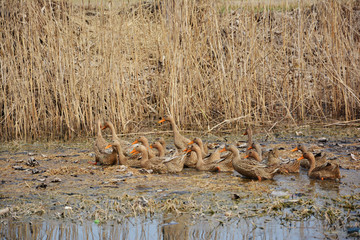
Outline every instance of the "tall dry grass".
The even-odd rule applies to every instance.
[[[106,1],[90,7],[85,0],[78,4],[72,4],[66,1],[22,0],[18,1],[2,1],[0,10],[1,32],[1,72],[0,109],[1,139],[6,140],[20,138],[64,138],[93,134],[96,118],[100,117],[113,121],[120,132],[131,132],[154,126],[156,119],[169,111],[175,116],[182,128],[205,130],[216,130],[242,127],[245,123],[264,124],[294,124],[306,122],[328,122],[332,120],[352,120],[360,118],[360,32],[360,5],[355,2],[322,1],[312,6],[299,5],[271,8],[267,5],[261,5],[236,8],[233,1],[200,0],[194,1],[156,1],[152,3],[132,4],[125,1],[114,3]]]

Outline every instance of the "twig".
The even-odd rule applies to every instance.
[[[360,119],[357,119],[348,121],[343,121],[339,122],[341,121],[338,122],[324,125],[324,127],[336,125],[342,125],[350,123],[359,122],[360,122]]]
[[[247,116],[236,117],[238,118],[227,119],[216,125],[207,131],[208,132],[210,132],[214,129],[226,123],[228,123],[242,119],[247,117],[250,115],[245,115]]]
[[[5,214],[9,212],[10,210],[8,207],[7,208],[1,209],[0,212],[0,216]]]

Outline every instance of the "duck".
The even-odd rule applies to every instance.
[[[149,159],[151,159],[155,157],[155,154],[150,147],[148,140],[145,136],[141,136],[137,138],[132,144],[132,145],[136,144],[140,142],[143,146],[145,146],[148,151],[148,155]]]
[[[277,167],[278,169],[278,173],[286,174],[289,173],[298,173],[300,169],[300,166],[299,161],[295,160],[293,160],[281,161],[279,158],[279,152],[277,148],[274,148],[268,152],[267,166],[272,167]]]
[[[181,151],[182,151],[187,148],[189,142],[191,142],[191,140],[181,135],[180,132],[179,132],[174,119],[171,115],[166,115],[168,116],[164,116],[158,123],[162,123],[166,121],[169,121],[171,125],[173,132],[174,140],[174,144],[177,149]]]
[[[210,149],[214,149],[219,147],[219,143],[211,142],[213,143],[207,142],[204,144],[205,148],[207,148],[209,150]]]
[[[141,145],[137,145],[130,153],[135,154],[140,153],[142,157],[141,160],[140,165],[141,167],[149,170],[151,169],[155,173],[163,174],[166,173],[177,173],[182,171],[184,165],[185,155],[185,154],[170,158],[166,158],[154,157],[153,159],[149,159],[148,156],[148,151],[145,146]]]
[[[259,158],[259,156],[257,152],[253,150],[253,149],[249,151],[248,155],[245,156],[244,159],[241,159],[239,152],[235,146],[233,145],[226,145],[222,150],[221,148],[221,152],[227,151],[231,151],[233,155],[232,164],[235,170],[242,175],[248,178],[252,179],[256,179],[260,181],[266,179],[273,179],[273,178],[275,174],[278,170],[278,168],[274,167],[268,167],[265,165],[260,163],[256,160],[253,158]]]
[[[184,149],[183,151],[187,152],[186,158],[185,156],[185,161],[184,166],[188,168],[196,168],[197,163],[198,159],[197,155],[195,151],[192,151],[188,152],[186,151],[189,149]]]
[[[95,154],[95,162],[89,162],[90,164],[97,165],[115,165],[118,161],[118,155],[115,149],[110,153],[102,152],[97,148],[94,148]],[[108,145],[104,148],[109,148],[109,143]]]
[[[220,171],[220,167],[216,164],[212,162],[213,163],[205,163],[202,156],[202,151],[200,147],[196,144],[192,144],[188,146],[187,151],[188,152],[195,152],[197,157],[196,167],[195,168],[199,171]]]
[[[251,145],[252,146],[253,141],[252,139],[252,135],[253,133],[251,127],[247,127],[244,134],[242,135],[246,135],[248,136],[247,147],[248,149]]]
[[[102,128],[101,129],[101,130],[105,130],[106,128],[110,128],[112,135],[112,141],[115,142],[115,141],[119,142],[122,148],[126,148],[126,147],[130,146],[130,143],[127,141],[120,139],[117,135],[116,130],[112,122],[110,121],[106,121]]]
[[[276,148],[272,149],[268,152],[268,154],[267,165],[269,166],[273,166],[278,165],[282,162],[281,161],[279,158],[279,150]]]
[[[276,166],[280,169],[279,170],[278,172],[283,173],[299,173],[300,169],[300,162],[295,159],[296,160],[289,160],[285,162],[282,162],[278,165]]]
[[[200,139],[202,138],[196,137],[193,140],[187,144],[190,145],[195,143],[199,146],[202,151],[202,155],[203,157],[207,156],[209,152],[208,151],[207,145],[204,145],[202,140]]]
[[[262,161],[262,149],[259,143],[253,142],[252,143],[247,149],[248,150],[254,149],[258,154],[259,156],[258,160],[257,158],[256,160],[260,162]]]
[[[97,129],[96,127],[97,135],[93,145],[93,150],[95,154],[95,162],[88,162],[91,164],[96,165],[102,161],[102,160],[107,158],[109,156],[109,152],[108,154],[105,149],[108,144],[108,143],[103,137],[101,131],[101,121],[99,118],[96,122]],[[111,161],[109,160],[107,160],[107,161]],[[105,161],[106,163],[106,159]]]
[[[219,171],[224,172],[230,172],[234,171],[234,168],[232,162],[233,156],[234,155],[230,152],[224,156],[221,156],[221,149],[223,148],[218,148],[210,155],[209,159],[211,159],[211,157],[215,155],[217,156],[213,159],[218,159],[220,160],[212,161],[217,164],[219,168]],[[208,162],[209,160],[205,161]]]
[[[158,137],[155,139],[155,143],[156,142],[162,143],[161,144],[163,147],[165,154],[166,155],[168,155],[172,153],[172,154],[176,155],[176,152],[174,152],[174,149],[170,149],[168,150],[166,146],[166,143],[163,137]]]
[[[315,159],[314,155],[310,152],[304,152],[301,157],[298,158],[299,161],[303,159],[307,159],[310,163],[310,167],[308,172],[308,176],[313,179],[318,179],[322,180],[329,179],[340,179],[341,177],[340,172],[339,165],[335,163],[327,162],[321,165],[316,167]]]
[[[327,159],[326,158],[326,154],[324,153],[319,153],[315,155],[314,154],[315,160],[315,166],[319,166],[324,164],[325,163]],[[302,144],[299,144],[297,147],[291,150],[293,152],[300,150],[302,153],[309,152],[306,146]],[[310,162],[306,159],[304,157],[304,159],[300,161],[300,166],[306,169],[309,169],[310,167]]]
[[[166,148],[166,143],[163,137],[157,137],[155,140],[155,142],[159,142],[163,147],[164,151]]]
[[[101,128],[102,128],[101,121],[99,118],[96,122],[96,129],[97,135],[93,145],[93,149],[95,152],[95,148],[96,149],[101,152],[104,153],[105,148],[108,144],[108,143],[104,138],[102,135]]]
[[[158,141],[154,142],[154,143],[150,145],[151,150],[152,149],[154,148],[158,150],[158,152],[157,156],[160,157],[165,157],[165,150],[162,144]]]
[[[126,156],[123,153],[120,142],[116,141],[115,141],[106,146],[106,149],[112,147],[114,151],[117,155],[117,163],[120,165],[127,165],[128,160]],[[112,163],[111,165],[113,165]]]

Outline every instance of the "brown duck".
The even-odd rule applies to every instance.
[[[220,151],[231,151],[233,155],[232,163],[235,170],[242,175],[248,178],[255,179],[259,180],[260,181],[264,179],[272,179],[275,174],[278,170],[278,168],[272,167],[267,167],[267,166],[260,163],[256,160],[253,158],[259,158],[259,157],[256,151],[252,150],[250,150],[248,155],[243,159],[242,160],[237,149],[234,145],[227,145]],[[250,159],[246,159],[249,158],[250,156]]]
[[[251,128],[249,127],[247,127],[245,133],[242,135],[246,135],[248,136],[247,147],[248,149],[251,145],[252,146],[253,141],[252,138],[253,133]]]
[[[93,149],[95,152],[95,148],[99,151],[104,153],[105,148],[108,144],[106,140],[103,138],[101,130],[102,126],[101,125],[101,121],[99,118],[96,123],[96,129],[97,135],[95,141],[93,145]]]
[[[167,173],[177,173],[182,171],[184,165],[185,155],[186,154],[182,155],[175,157],[177,158],[164,158],[154,157],[153,159],[149,159],[148,156],[148,151],[145,146],[141,145],[137,145],[131,153],[135,154],[140,153],[142,157],[141,159],[141,163],[140,164],[142,168],[149,169],[153,170],[154,173],[158,173],[162,174]]]
[[[275,149],[270,150],[268,154],[268,156],[267,165],[270,167],[277,167],[278,169],[278,173],[283,173],[281,174],[290,173],[298,173],[300,168],[300,163],[296,159],[294,160],[281,161],[279,158],[279,152],[277,148],[273,148]]]
[[[205,157],[208,155],[208,149],[206,144],[206,148],[204,144],[203,145],[203,140],[202,142],[201,138],[197,137],[195,138],[190,142],[187,144],[190,145],[196,143],[200,148],[202,151],[202,156]]]
[[[157,156],[160,157],[165,157],[165,150],[163,146],[160,142],[157,141],[152,144],[150,146],[151,149],[155,149],[153,148],[157,149],[158,153]]]
[[[88,162],[95,165],[101,162],[103,160],[101,159],[106,159],[109,154],[107,153],[106,153],[105,149],[108,144],[106,140],[103,137],[101,131],[101,121],[99,118],[96,123],[97,129],[96,127],[97,135],[93,145],[93,150],[95,154],[95,162]]]
[[[195,151],[189,151],[191,152],[187,152],[185,159],[185,161],[184,165],[188,168],[196,168],[197,163],[198,159],[197,155]],[[187,149],[182,150],[185,151],[187,151]]]
[[[286,162],[283,162],[278,165],[279,171],[281,173],[298,173],[300,169],[300,162],[295,159],[296,160],[290,160]]]
[[[163,137],[159,137],[155,139],[155,142],[159,142],[163,147],[164,151],[166,148],[166,143]]]
[[[259,143],[253,142],[252,143],[247,149],[248,150],[254,149],[258,154],[259,156],[258,160],[257,158],[256,160],[260,162],[262,161],[262,149]]]
[[[106,121],[103,127],[102,126],[102,130],[105,130],[106,128],[110,128],[112,135],[112,141],[114,142],[116,141],[120,143],[121,147],[125,149],[125,148],[129,147],[130,143],[127,141],[120,139],[117,135],[116,130],[114,126],[111,121]]]
[[[173,131],[174,137],[174,144],[177,149],[181,151],[182,151],[187,148],[188,144],[191,140],[181,135],[180,132],[179,132],[174,119],[172,116],[168,115],[169,116],[166,116],[161,120],[157,123],[163,123],[161,122],[169,121],[171,125]]]
[[[224,156],[221,156],[222,151],[222,148],[218,148],[211,154],[209,158],[205,159],[207,163],[208,161],[211,162],[211,158],[216,159],[220,159],[218,160],[212,161],[219,167],[219,171],[226,172],[230,172],[234,171],[234,168],[232,162],[233,158],[233,154],[230,152]],[[215,157],[212,156],[216,155],[215,156]],[[207,160],[208,159],[210,160]]]
[[[122,150],[121,145],[118,141],[115,141],[113,142],[106,147],[107,148],[111,147],[115,150],[114,151],[117,155],[117,164],[122,165],[127,165],[128,162],[126,161],[128,160],[126,156],[124,155]],[[112,165],[114,164],[109,164]]]
[[[269,166],[273,166],[278,165],[282,162],[281,161],[279,158],[279,152],[277,148],[275,148],[271,150],[268,152],[268,156],[267,165]]]
[[[166,143],[163,137],[159,137],[155,139],[155,142],[160,142],[163,147],[165,155],[167,155],[171,154],[176,155],[176,151],[173,149],[168,150],[166,147]]]
[[[326,154],[324,153],[319,153],[314,156],[315,158],[315,165],[316,167],[322,165],[326,162]],[[306,146],[302,144],[299,144],[297,147],[291,150],[292,152],[300,150],[302,153],[309,152]],[[306,159],[304,157],[304,159],[300,161],[300,166],[306,169],[309,169],[310,167],[310,162]]]
[[[334,163],[327,162],[324,164],[317,167],[315,165],[315,158],[313,154],[309,152],[304,152],[303,155],[297,160],[308,159],[310,163],[310,168],[308,172],[308,176],[311,178],[324,180],[325,179],[339,179],[341,178],[340,174],[339,165]]]
[[[192,144],[191,146],[190,144],[187,151],[190,152],[195,152],[197,157],[196,169],[200,171],[220,171],[219,165],[218,167],[217,164],[213,163],[205,163],[202,156],[202,151],[200,147],[196,144]]]
[[[148,155],[149,159],[153,159],[151,158],[155,157],[155,154],[150,147],[148,140],[145,136],[141,136],[137,138],[132,144],[132,145],[136,144],[140,142],[143,146],[145,146],[148,151]]]
[[[114,148],[114,151],[110,153],[103,152],[105,153],[100,152],[99,149],[96,148],[94,149],[95,153],[95,162],[89,162],[90,164],[99,165],[115,165],[118,161],[118,155]],[[109,143],[107,147],[104,148],[108,148],[109,145]]]

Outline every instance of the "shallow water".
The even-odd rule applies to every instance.
[[[324,131],[312,132],[313,136],[297,136],[280,133],[267,141],[258,137],[264,148],[280,147],[282,158],[296,158],[301,154],[289,152],[299,142],[305,142],[311,145],[314,151],[325,151],[329,157],[340,163],[342,179],[338,181],[322,181],[309,179],[305,170],[301,170],[299,174],[276,175],[273,180],[258,182],[242,178],[235,173],[211,173],[185,169],[182,173],[161,175],[149,174],[141,174],[138,169],[130,168],[124,170],[117,166],[104,168],[100,166],[92,166],[87,163],[93,160],[90,141],[71,143],[65,143],[4,144],[0,150],[0,209],[10,207],[10,213],[0,216],[0,239],[246,239],[342,239],[352,237],[346,232],[349,227],[360,227],[360,175],[357,170],[359,163],[349,157],[350,152],[359,160],[359,147],[357,129],[351,131],[354,135],[348,136],[349,129],[345,131],[346,138],[338,132],[333,135]],[[30,157],[36,158],[40,165],[31,167],[26,164]],[[320,142],[315,139],[326,136],[327,142]],[[212,136],[207,139],[215,141],[223,138]],[[228,136],[229,141],[235,140],[237,136]],[[16,170],[14,165],[24,169]],[[62,181],[54,181],[58,177]]]
[[[140,218],[135,219],[133,218],[121,223],[98,225],[92,222],[86,222],[78,224],[70,223],[44,222],[9,223],[8,228],[1,232],[2,238],[9,239],[215,239],[298,239],[323,239],[324,235],[323,229],[321,229],[321,222],[315,219],[310,219],[306,221],[288,222],[284,224],[279,221],[272,219],[267,219],[265,224],[263,219],[255,219],[251,220],[243,219],[231,220],[227,222],[223,223],[207,221],[200,221],[188,225],[182,222],[182,217],[175,218],[169,223],[164,223],[161,216],[152,220]],[[334,235],[334,233],[329,232],[328,235]],[[258,227],[253,227],[255,223]],[[177,223],[174,220],[179,220]],[[336,236],[345,237],[340,235]]]

